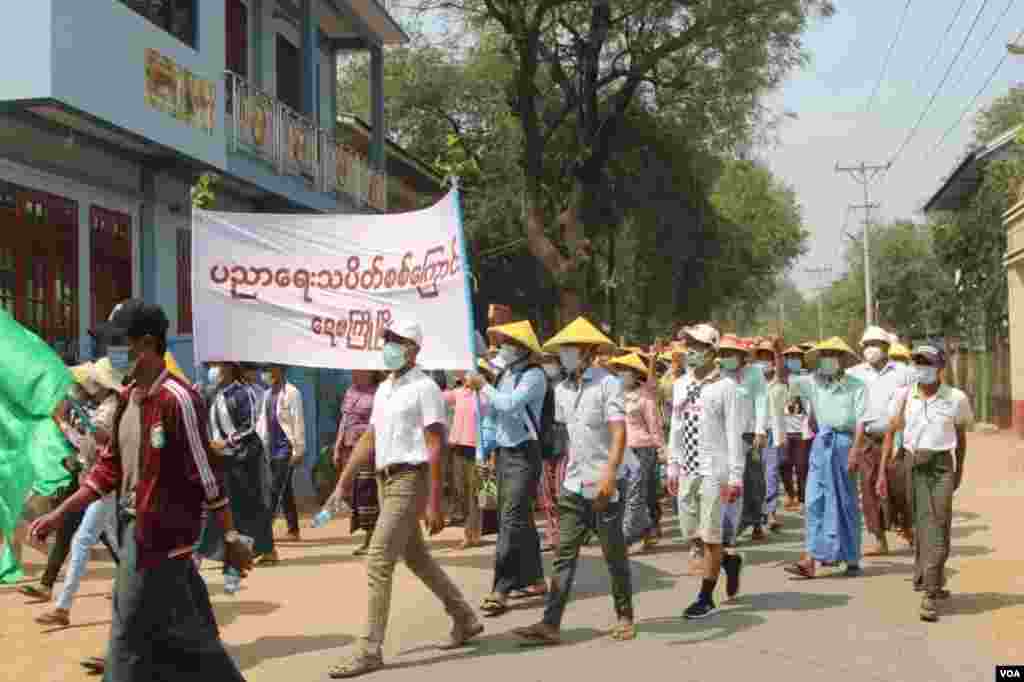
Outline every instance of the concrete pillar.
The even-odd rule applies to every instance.
[[[1012,404],[1013,426],[1019,437],[1024,438],[1024,201],[1018,201],[1004,216],[1004,224],[1007,230],[1007,255],[1006,260],[1008,287],[1008,303]]]
[[[249,9],[249,18],[250,29],[249,42],[252,52],[252,67],[249,80],[256,87],[263,90],[264,78],[263,69],[265,45],[264,34],[264,0],[250,0]]]
[[[303,112],[314,122],[318,120],[317,93],[317,62],[319,58],[317,23],[313,15],[313,0],[302,0],[301,10],[302,14],[302,82]]]
[[[140,298],[149,303],[158,303],[157,296],[157,270],[156,197],[156,173],[150,168],[143,166],[140,172],[140,192],[143,198],[139,213],[139,244],[141,283]]]

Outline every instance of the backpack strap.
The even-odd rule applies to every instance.
[[[541,438],[540,427],[528,404],[524,404],[524,410],[527,416],[529,429],[532,433],[533,438],[539,442]],[[540,370],[546,376],[542,367],[536,364],[527,364],[522,370],[514,373],[514,377],[513,392],[517,389],[522,376],[532,369]],[[497,376],[495,383],[497,387],[500,384],[506,373],[512,370],[506,368]]]

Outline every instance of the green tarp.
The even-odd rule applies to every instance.
[[[50,495],[70,482],[70,475],[62,465],[63,459],[72,453],[72,449],[52,418],[53,411],[64,397],[73,380],[69,371],[55,351],[36,335],[18,323],[5,311],[0,308],[0,532],[5,540],[3,556],[0,560],[0,582],[12,582],[22,577],[21,569],[11,550],[13,532],[21,516],[28,494]]]

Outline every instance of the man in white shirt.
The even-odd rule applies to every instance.
[[[329,671],[330,677],[336,679],[356,677],[383,668],[382,649],[389,615],[395,565],[400,558],[444,604],[454,623],[449,639],[439,645],[444,649],[458,648],[482,632],[483,627],[462,594],[431,555],[419,524],[424,507],[431,536],[441,532],[445,524],[441,509],[442,487],[442,459],[445,440],[447,409],[438,385],[415,364],[422,342],[422,332],[418,323],[397,321],[384,333],[383,364],[392,373],[379,387],[375,398],[369,427],[354,449],[339,484],[343,497],[351,493],[356,474],[374,452],[378,478],[380,513],[368,552],[369,611],[367,624],[354,655]]]
[[[689,350],[688,363],[693,369],[693,374],[706,382],[699,395],[698,448],[696,473],[686,479],[687,490],[681,489],[678,465],[669,464],[669,490],[680,495],[680,516],[688,517],[684,530],[684,539],[690,535],[689,528],[695,527],[704,547],[704,575],[698,598],[683,614],[688,619],[707,617],[715,611],[714,592],[723,564],[723,515],[725,506],[740,501],[745,462],[742,434],[747,414],[743,407],[738,384],[735,375],[746,349],[740,341],[731,335],[719,340],[717,330],[707,324],[683,329]],[[742,558],[738,555],[729,555],[724,561],[727,574],[727,592],[730,599],[738,592]],[[719,370],[712,369],[717,355]]]
[[[902,390],[892,403],[889,414],[892,421],[891,433],[886,437],[882,472],[892,453],[894,435],[902,431],[904,448],[909,459],[909,497],[915,532],[915,567],[914,590],[924,592],[920,610],[920,619],[931,622],[938,619],[937,601],[950,595],[945,589],[945,567],[950,551],[952,504],[954,494],[962,482],[966,452],[966,432],[972,425],[974,419],[969,399],[963,392],[941,382],[945,361],[943,352],[933,345],[920,345],[914,350],[912,358],[915,385]],[[885,497],[887,482],[883,474],[878,485],[878,494]]]
[[[859,460],[863,517],[866,528],[876,539],[876,545],[864,552],[864,556],[885,556],[889,550],[886,537],[888,522],[883,503],[876,493],[877,482],[881,471],[881,445],[889,426],[888,413],[890,404],[897,391],[910,383],[908,370],[889,359],[892,335],[879,327],[871,326],[865,332],[861,341],[864,362],[846,371],[862,381],[867,387],[867,405],[863,419],[863,437],[855,442],[852,453]]]

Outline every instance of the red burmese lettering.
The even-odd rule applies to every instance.
[[[226,266],[218,265],[213,265],[210,270],[210,277],[213,282],[217,284],[223,284],[228,281],[229,271]],[[223,271],[223,276],[219,277],[217,273],[218,268]]]

